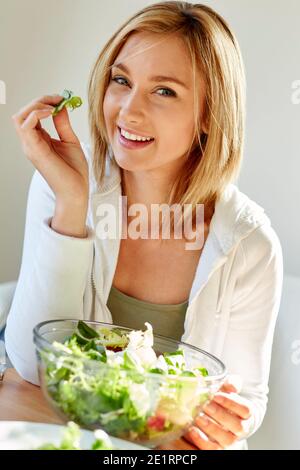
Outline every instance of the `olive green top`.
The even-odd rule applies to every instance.
[[[144,330],[146,321],[152,325],[154,334],[161,335],[180,340],[184,331],[184,324],[185,316],[188,304],[188,299],[186,302],[178,304],[158,304],[146,302],[127,295],[123,293],[112,285],[107,304],[112,316],[114,324],[134,329]]]

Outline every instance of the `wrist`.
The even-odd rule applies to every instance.
[[[87,214],[87,208],[88,206],[87,201],[81,202],[77,201],[77,203],[70,205],[63,202],[57,201],[54,215],[50,223],[51,228],[57,232],[63,235],[81,238],[86,238],[87,236],[86,220]]]

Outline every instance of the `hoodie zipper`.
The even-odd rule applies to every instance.
[[[95,309],[96,291],[96,286],[94,278],[94,275],[93,270],[94,272],[93,266],[95,259],[95,246],[94,248],[93,262],[92,264],[91,271],[91,275],[92,293],[92,316],[95,320]]]
[[[92,311],[93,319],[96,320],[96,309],[95,311],[96,303],[96,297],[98,297],[98,299],[101,299],[97,292],[96,284],[94,276],[94,270],[92,265],[91,275],[92,291]],[[101,300],[100,301],[101,307],[109,312],[106,316],[107,318],[100,320],[106,322],[104,323],[109,323],[113,324],[113,321],[112,316],[106,304]]]

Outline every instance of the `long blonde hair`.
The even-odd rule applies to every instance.
[[[89,121],[93,159],[93,170],[96,181],[100,184],[104,177],[106,161],[108,155],[109,141],[104,119],[103,108],[104,96],[110,80],[110,69],[119,52],[130,35],[135,32],[150,32],[165,36],[176,33],[182,37],[189,51],[193,69],[195,102],[194,111],[194,133],[185,166],[176,179],[169,196],[169,204],[190,204],[193,208],[197,204],[203,203],[206,209],[212,208],[226,186],[236,178],[239,172],[243,153],[245,118],[245,91],[246,87],[244,67],[237,39],[224,19],[209,6],[201,4],[193,4],[181,1],[166,1],[147,6],[135,14],[124,23],[106,43],[95,62],[90,75],[88,87]],[[206,93],[203,117],[207,123],[207,133],[202,133],[198,106],[199,98],[197,84],[197,74],[201,74],[205,83]]]

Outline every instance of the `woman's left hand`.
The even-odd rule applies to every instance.
[[[225,384],[221,389],[208,404],[205,405],[203,409],[204,412],[196,418],[194,424],[184,436],[184,438],[202,450],[221,450],[232,444],[240,438],[246,432],[242,422],[250,418],[250,410],[246,405],[239,403],[237,393],[229,394],[237,391],[234,386]]]

